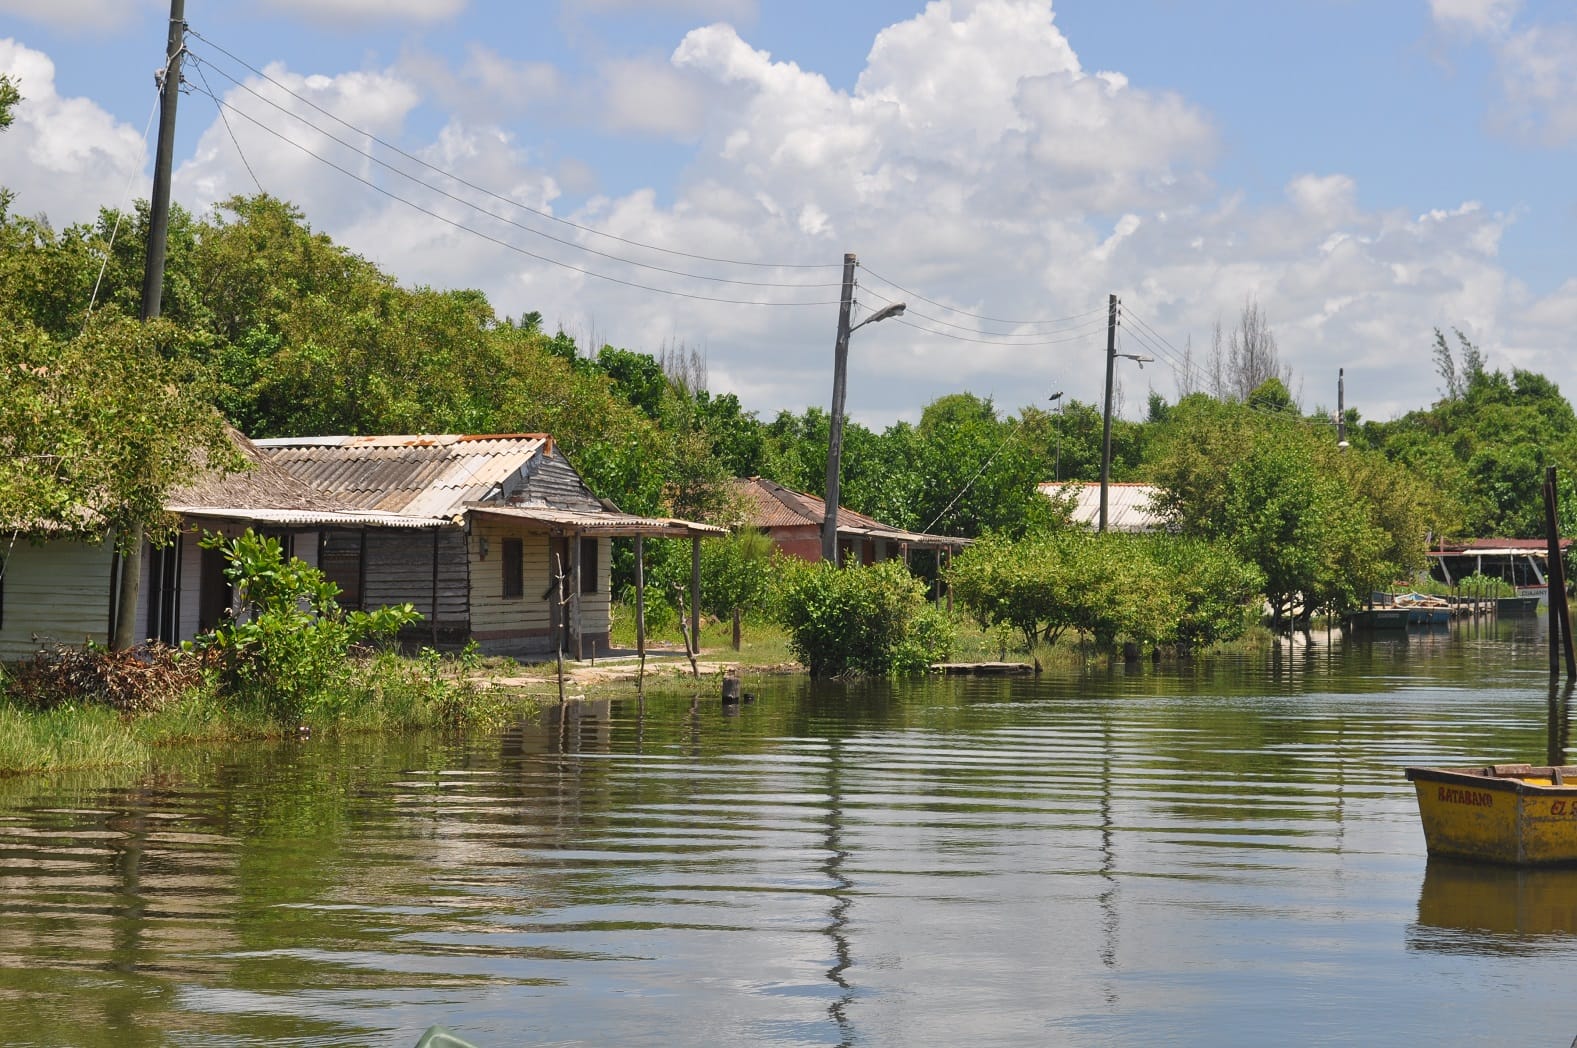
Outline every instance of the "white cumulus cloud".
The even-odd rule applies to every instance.
[[[147,197],[148,185],[141,177],[148,154],[141,131],[122,123],[88,99],[59,96],[55,83],[55,65],[48,56],[10,39],[0,38],[0,73],[9,76],[22,93],[23,99],[13,110],[14,124],[0,136],[0,183],[14,193],[13,213],[48,216],[56,226],[92,219],[100,206],[117,206],[129,186],[134,197]],[[151,116],[157,97],[150,80],[147,105]]]

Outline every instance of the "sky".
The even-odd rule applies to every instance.
[[[244,4],[186,0],[187,46],[176,132],[174,200],[201,215],[231,195],[265,191],[298,205],[309,223],[410,285],[482,289],[501,317],[535,311],[586,346],[700,353],[713,391],[734,393],[762,417],[829,404],[843,257],[857,256],[854,323],[899,300],[907,312],[852,332],[847,412],[869,426],[914,419],[936,397],[968,390],[1011,414],[1059,393],[1097,405],[1104,394],[1108,295],[1120,298],[1116,370],[1119,414],[1139,418],[1152,391],[1170,400],[1203,385],[1216,330],[1229,334],[1249,304],[1265,316],[1304,410],[1332,410],[1341,368],[1347,407],[1387,420],[1439,398],[1433,332],[1461,330],[1499,371],[1534,370],[1577,392],[1577,258],[1577,12],[1554,0],[857,0],[257,0]],[[169,0],[0,0],[0,66],[25,96],[0,144],[0,183],[15,192],[12,213],[46,216],[58,228],[150,194],[157,70],[163,65]]]

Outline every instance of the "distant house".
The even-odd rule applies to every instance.
[[[1466,576],[1477,575],[1500,579],[1516,588],[1519,595],[1545,596],[1548,588],[1548,547],[1546,539],[1485,538],[1459,541],[1440,541],[1435,548],[1428,551],[1431,576],[1438,581],[1455,586]],[[1567,555],[1573,539],[1559,539],[1559,549]]]
[[[822,558],[822,530],[826,509],[824,500],[759,477],[736,479],[735,488],[743,507],[743,523],[766,533],[780,551],[803,560],[816,562]],[[966,538],[911,532],[889,525],[841,506],[837,514],[839,563],[871,564],[890,559],[908,560],[909,553],[928,549],[949,555],[969,544]]]
[[[366,608],[410,601],[425,618],[417,629],[429,643],[451,647],[472,639],[487,654],[527,655],[551,652],[562,629],[572,657],[605,652],[609,647],[611,538],[620,537],[700,538],[727,533],[724,529],[684,520],[630,516],[595,495],[547,434],[344,436],[266,439],[256,442],[270,462],[339,503],[359,511],[387,513],[412,522],[412,527],[325,527],[319,538],[317,566],[342,589],[344,602]]]
[[[1107,530],[1122,532],[1147,532],[1165,530],[1165,521],[1152,507],[1161,490],[1152,484],[1126,483],[1108,483],[1107,500]],[[1099,527],[1100,484],[1096,482],[1067,481],[1063,482],[1043,482],[1036,487],[1043,494],[1049,497],[1073,496],[1072,521],[1091,528]]]
[[[485,654],[528,655],[553,651],[561,634],[574,658],[608,650],[611,537],[702,538],[725,530],[688,521],[627,515],[596,497],[546,435],[327,437],[247,441],[236,433],[235,440],[254,468],[239,474],[206,473],[165,500],[180,527],[170,544],[145,549],[134,636],[175,645],[213,627],[233,604],[221,554],[198,545],[204,532],[233,536],[249,528],[279,539],[286,552],[321,570],[341,588],[341,604],[359,609],[410,602],[424,617],[405,640],[448,647],[474,639]],[[0,661],[28,658],[44,644],[107,643],[114,630],[118,562],[111,540],[95,544],[61,541],[31,543],[24,537],[12,544],[0,578]]]

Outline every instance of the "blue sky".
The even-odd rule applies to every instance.
[[[1386,419],[1436,398],[1432,329],[1460,327],[1485,350],[1491,368],[1539,370],[1573,393],[1577,369],[1566,349],[1577,322],[1577,277],[1568,247],[1577,232],[1577,18],[1566,5],[1532,0],[1289,0],[1272,4],[1213,0],[861,0],[573,0],[520,4],[475,0],[186,0],[195,56],[180,110],[175,197],[194,211],[258,185],[301,206],[309,222],[412,284],[483,288],[501,314],[538,310],[582,341],[656,352],[680,346],[706,354],[711,382],[765,415],[827,402],[836,289],[794,286],[832,281],[845,250],[859,254],[862,309],[905,298],[910,314],[855,334],[848,406],[855,418],[879,426],[961,388],[991,397],[1008,412],[1060,390],[1088,402],[1101,397],[1106,293],[1123,297],[1123,350],[1160,358],[1143,369],[1119,367],[1123,411],[1138,414],[1150,389],[1168,398],[1207,384],[1216,326],[1228,335],[1247,301],[1265,312],[1305,409],[1332,406],[1337,367],[1346,368],[1348,404]],[[149,191],[152,75],[162,56],[168,0],[0,0],[0,69],[20,77],[26,101],[0,144],[0,183],[15,190],[14,210],[65,224]],[[325,124],[304,98],[430,164],[494,195],[451,182],[437,195],[293,122],[286,109]],[[286,137],[356,171],[382,194],[286,144]],[[229,130],[219,119],[209,88],[233,107]],[[702,262],[635,244],[754,264]],[[267,74],[293,96],[228,59],[225,50]],[[410,167],[400,155],[368,145],[383,163]]]

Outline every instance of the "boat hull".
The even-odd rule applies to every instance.
[[[1349,613],[1342,622],[1347,629],[1360,632],[1375,631],[1405,630],[1409,623],[1409,611],[1404,608],[1372,608]]]
[[[1475,768],[1406,768],[1406,775],[1415,785],[1428,854],[1517,866],[1577,865],[1577,767],[1534,767],[1527,765],[1499,765]]]

